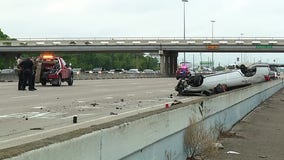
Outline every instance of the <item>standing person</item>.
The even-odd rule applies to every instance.
[[[23,80],[21,83],[21,87],[20,90],[27,90],[25,89],[27,84],[29,85],[29,89],[30,91],[34,91],[35,90],[33,86],[32,74],[33,72],[33,61],[29,58],[28,58],[24,60],[20,63],[20,67],[22,68]]]
[[[33,63],[32,77],[31,82],[32,83],[31,86],[32,84],[31,89],[36,90],[37,90],[35,87],[35,82],[36,68],[36,59],[34,58],[32,59],[31,59]]]
[[[21,90],[22,84],[21,84],[23,81],[23,74],[21,65],[20,65],[23,60],[22,58],[18,58],[17,61],[17,67],[18,79],[19,77],[18,82],[18,90]]]

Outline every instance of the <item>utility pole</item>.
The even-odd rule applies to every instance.
[[[211,28],[212,38],[212,44],[213,42],[213,38],[214,28],[214,24],[216,21],[215,20],[211,20],[211,24],[212,24]],[[214,54],[212,51],[212,70],[214,70]]]
[[[184,12],[183,16],[184,20],[184,31],[183,32],[184,36],[183,34],[184,41],[186,36],[185,37],[185,32],[186,24],[185,26],[186,15],[185,17],[186,13],[186,10],[185,3],[189,1],[187,0],[182,0],[183,4]],[[186,56],[184,51],[184,58],[183,62],[186,62]]]

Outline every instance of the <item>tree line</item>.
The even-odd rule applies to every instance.
[[[114,69],[125,69],[127,70],[132,68],[136,68],[140,70],[148,69],[159,70],[159,66],[158,59],[150,56],[146,56],[142,53],[86,53],[82,54],[68,55],[67,54],[60,56],[63,57],[66,62],[71,63],[72,67],[75,68],[81,68],[84,70],[92,70],[92,69],[97,67],[101,67],[107,70]]]
[[[92,69],[97,67],[101,67],[108,70],[111,69],[127,69],[136,68],[140,70],[148,69],[159,70],[159,66],[158,59],[154,57],[148,55],[146,56],[142,53],[86,53],[70,54],[64,53],[66,54],[62,54],[58,55],[61,56],[66,62],[71,64],[73,68],[80,68],[83,70],[92,70]],[[0,69],[7,68],[13,68],[15,65],[15,61],[14,57],[10,59],[3,58],[3,56],[1,56],[0,61]],[[11,38],[7,35],[3,33],[0,28],[0,40],[10,40]],[[32,54],[26,53],[21,55],[23,56],[21,57],[32,57],[39,56],[39,54]],[[7,63],[7,61],[11,61],[11,63]],[[4,66],[8,64],[10,66]]]

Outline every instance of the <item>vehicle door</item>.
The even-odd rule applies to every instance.
[[[59,58],[59,60],[61,64],[61,68],[62,70],[61,71],[62,79],[67,79],[70,73],[69,74],[69,69],[66,65],[66,62],[61,58]]]

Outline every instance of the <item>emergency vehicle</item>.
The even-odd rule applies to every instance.
[[[182,79],[184,78],[188,78],[194,74],[194,73],[191,69],[192,64],[189,62],[181,62],[176,71],[176,78],[178,81],[181,77]]]
[[[67,82],[69,86],[73,85],[73,72],[70,65],[67,64],[63,59],[63,58],[53,55],[55,54],[49,53],[44,53],[39,56],[36,61],[36,69],[35,82],[38,83],[42,83],[40,84],[45,85],[48,83],[52,84],[54,86],[61,86],[62,81],[63,82]]]

